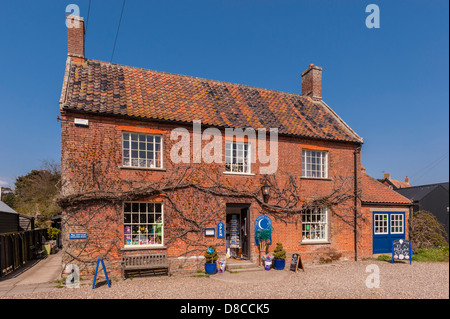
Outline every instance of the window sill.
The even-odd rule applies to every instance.
[[[166,171],[166,169],[164,168],[149,168],[139,167],[123,166],[119,166],[119,169],[125,169],[138,170],[155,171]]]
[[[331,244],[331,242],[325,240],[315,241],[308,241],[302,240],[301,245],[322,245]]]
[[[167,248],[167,246],[161,245],[147,246],[143,245],[139,246],[139,245],[134,246],[130,245],[131,246],[125,246],[119,250],[123,251],[127,251],[140,250],[166,250]]]
[[[330,178],[326,178],[310,177],[301,177],[302,180],[319,180],[328,181],[332,181],[332,179]]]
[[[252,173],[248,173],[232,172],[223,172],[224,175],[235,175],[250,176],[254,176],[256,175]]]

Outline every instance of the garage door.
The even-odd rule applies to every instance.
[[[393,240],[400,239],[405,239],[405,212],[373,212],[373,254],[388,253],[392,253],[392,244]]]

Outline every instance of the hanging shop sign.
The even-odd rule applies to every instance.
[[[225,238],[225,227],[223,222],[219,222],[217,225],[217,238]]]
[[[255,223],[255,228],[254,226],[255,234],[255,245],[259,245],[259,241],[257,237],[257,233],[262,230],[271,230],[272,228],[272,223],[270,217],[266,215],[260,215],[256,218]],[[270,234],[270,239],[268,243],[269,244],[273,243],[272,242],[272,237]]]

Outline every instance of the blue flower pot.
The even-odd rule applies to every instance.
[[[205,263],[205,273],[208,274],[215,274],[217,271],[217,264],[215,263]]]
[[[274,265],[276,270],[283,270],[285,267],[285,260],[283,259],[274,259]]]

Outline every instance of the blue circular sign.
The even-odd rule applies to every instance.
[[[263,230],[268,230],[272,228],[272,223],[270,217],[266,215],[260,215],[256,218],[255,223],[255,228],[254,226],[255,234],[255,244],[258,245],[259,245],[259,240],[258,240],[256,235],[258,231]],[[271,244],[272,239],[270,237],[270,241],[269,243]]]
[[[256,218],[255,223],[255,231],[260,230],[265,230],[270,229],[272,224],[271,221],[270,217],[266,215],[260,215]]]

